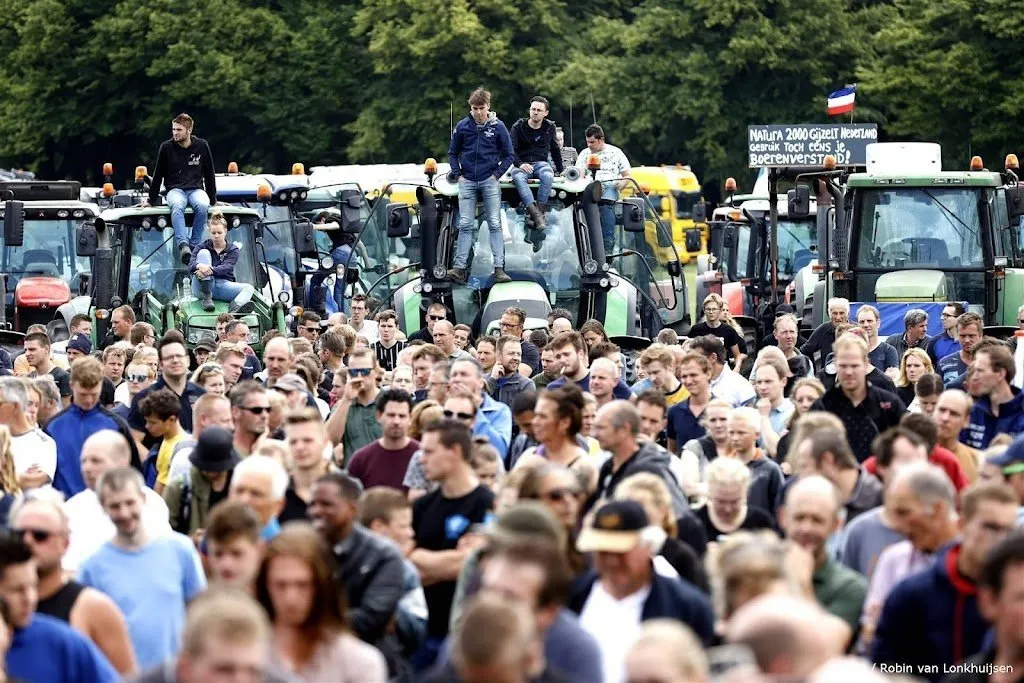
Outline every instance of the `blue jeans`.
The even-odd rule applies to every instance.
[[[184,190],[175,188],[168,191],[166,195],[166,202],[171,211],[171,222],[174,230],[176,246],[186,242],[194,247],[200,243],[205,229],[210,202],[207,193],[202,189]],[[194,216],[191,237],[187,235],[184,214],[187,205],[193,209]]]
[[[220,301],[231,302],[232,306],[237,308],[250,301],[255,291],[252,285],[232,281],[211,276],[202,277],[194,274],[193,283],[193,294],[198,297],[200,293],[200,280],[213,280],[212,299]],[[212,266],[212,258],[210,253],[207,249],[203,249],[198,252],[197,259],[197,265]]]
[[[500,217],[500,183],[495,177],[490,177],[481,181],[470,181],[464,178],[459,178],[459,209],[460,215],[456,253],[453,266],[458,269],[466,269],[470,250],[475,237],[476,206],[478,194],[482,197],[486,219],[488,224],[490,245],[495,268],[504,267],[504,245]]]
[[[600,208],[600,215],[603,239],[606,255],[611,254],[614,248],[615,238],[615,207],[602,205]],[[617,181],[606,181],[602,183],[602,199],[611,200],[619,200],[619,192],[616,186]]]
[[[543,204],[547,202],[551,195],[554,179],[554,173],[550,163],[543,161],[532,163],[533,171],[529,173],[517,168],[512,170],[512,179],[519,193],[524,205],[528,206],[534,202],[533,194],[527,183],[529,179],[535,178],[540,180],[536,201]]]

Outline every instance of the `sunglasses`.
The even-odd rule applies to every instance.
[[[28,533],[36,543],[46,543],[55,533],[47,530],[26,528],[22,529],[12,528],[11,531],[17,537],[22,538]]]
[[[140,382],[148,380],[150,376],[143,374],[130,374],[125,376],[126,380],[130,382]]]
[[[441,321],[446,319],[445,316],[442,316],[428,315],[427,318],[430,321],[435,321],[433,322]]]
[[[349,368],[348,373],[350,377],[367,377],[372,372],[372,368]]]
[[[556,488],[549,491],[542,497],[553,502],[559,502],[575,496],[576,492],[572,489],[567,487]]]
[[[1024,319],[1018,319],[1018,323],[1022,325],[1024,325]]]
[[[243,406],[239,408],[249,413],[258,416],[264,414],[269,414],[271,408],[262,406],[248,407]]]
[[[301,328],[303,329],[307,332],[315,334],[319,334],[319,327],[305,326]]]
[[[461,420],[469,420],[475,418],[475,414],[469,413],[460,412],[456,412],[451,410],[444,410],[443,413],[444,417],[450,419],[457,418]]]

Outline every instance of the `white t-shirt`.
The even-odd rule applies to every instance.
[[[113,523],[102,508],[96,493],[89,488],[74,496],[64,503],[70,529],[68,549],[63,558],[62,565],[65,571],[76,572],[89,557],[116,535],[116,529]],[[148,534],[155,537],[172,533],[167,505],[155,491],[147,486],[144,490],[145,501],[142,516],[142,522]]]
[[[33,465],[37,465],[42,471],[48,475],[51,481],[54,479],[57,461],[57,453],[55,441],[41,430],[36,428],[20,436],[11,438],[11,445],[14,461],[16,475],[20,476],[26,473]]]
[[[370,345],[379,342],[379,331],[378,324],[376,321],[365,319],[360,330],[356,330],[357,335],[365,337]]]
[[[724,399],[735,407],[743,405],[755,398],[756,392],[748,380],[725,365],[718,378],[712,380],[710,384],[711,391],[716,398]]]
[[[650,592],[649,586],[621,600],[617,600],[604,589],[600,580],[596,580],[580,614],[579,625],[596,640],[602,657],[602,667],[605,683],[624,683],[626,679],[625,661],[629,651],[641,632],[641,617],[644,604]]]
[[[620,179],[623,172],[631,169],[630,163],[620,148],[606,143],[601,152],[595,153],[587,149],[580,153],[576,163],[577,167],[585,171],[587,167],[587,161],[591,156],[595,156],[601,161],[601,167],[596,174],[596,181],[607,181]]]
[[[127,406],[131,405],[131,399],[129,387],[129,383],[125,381],[115,388],[114,398],[116,403],[120,403]]]

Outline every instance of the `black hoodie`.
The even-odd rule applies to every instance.
[[[533,129],[526,118],[520,118],[514,123],[510,132],[514,156],[513,165],[517,167],[525,163],[531,163],[552,161],[558,174],[563,172],[563,166],[561,150],[556,141],[556,125],[547,119],[543,120],[539,129]]]

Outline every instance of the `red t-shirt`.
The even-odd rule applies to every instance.
[[[953,452],[937,444],[928,457],[929,463],[944,470],[958,492],[968,487],[969,482],[958,460]],[[871,456],[863,464],[865,470],[877,476],[875,456]]]
[[[402,485],[411,456],[420,448],[418,441],[410,439],[405,448],[398,450],[388,450],[382,447],[379,439],[357,450],[349,461],[347,470],[350,475],[359,479],[366,489],[376,486],[386,486],[407,492],[407,488]]]

